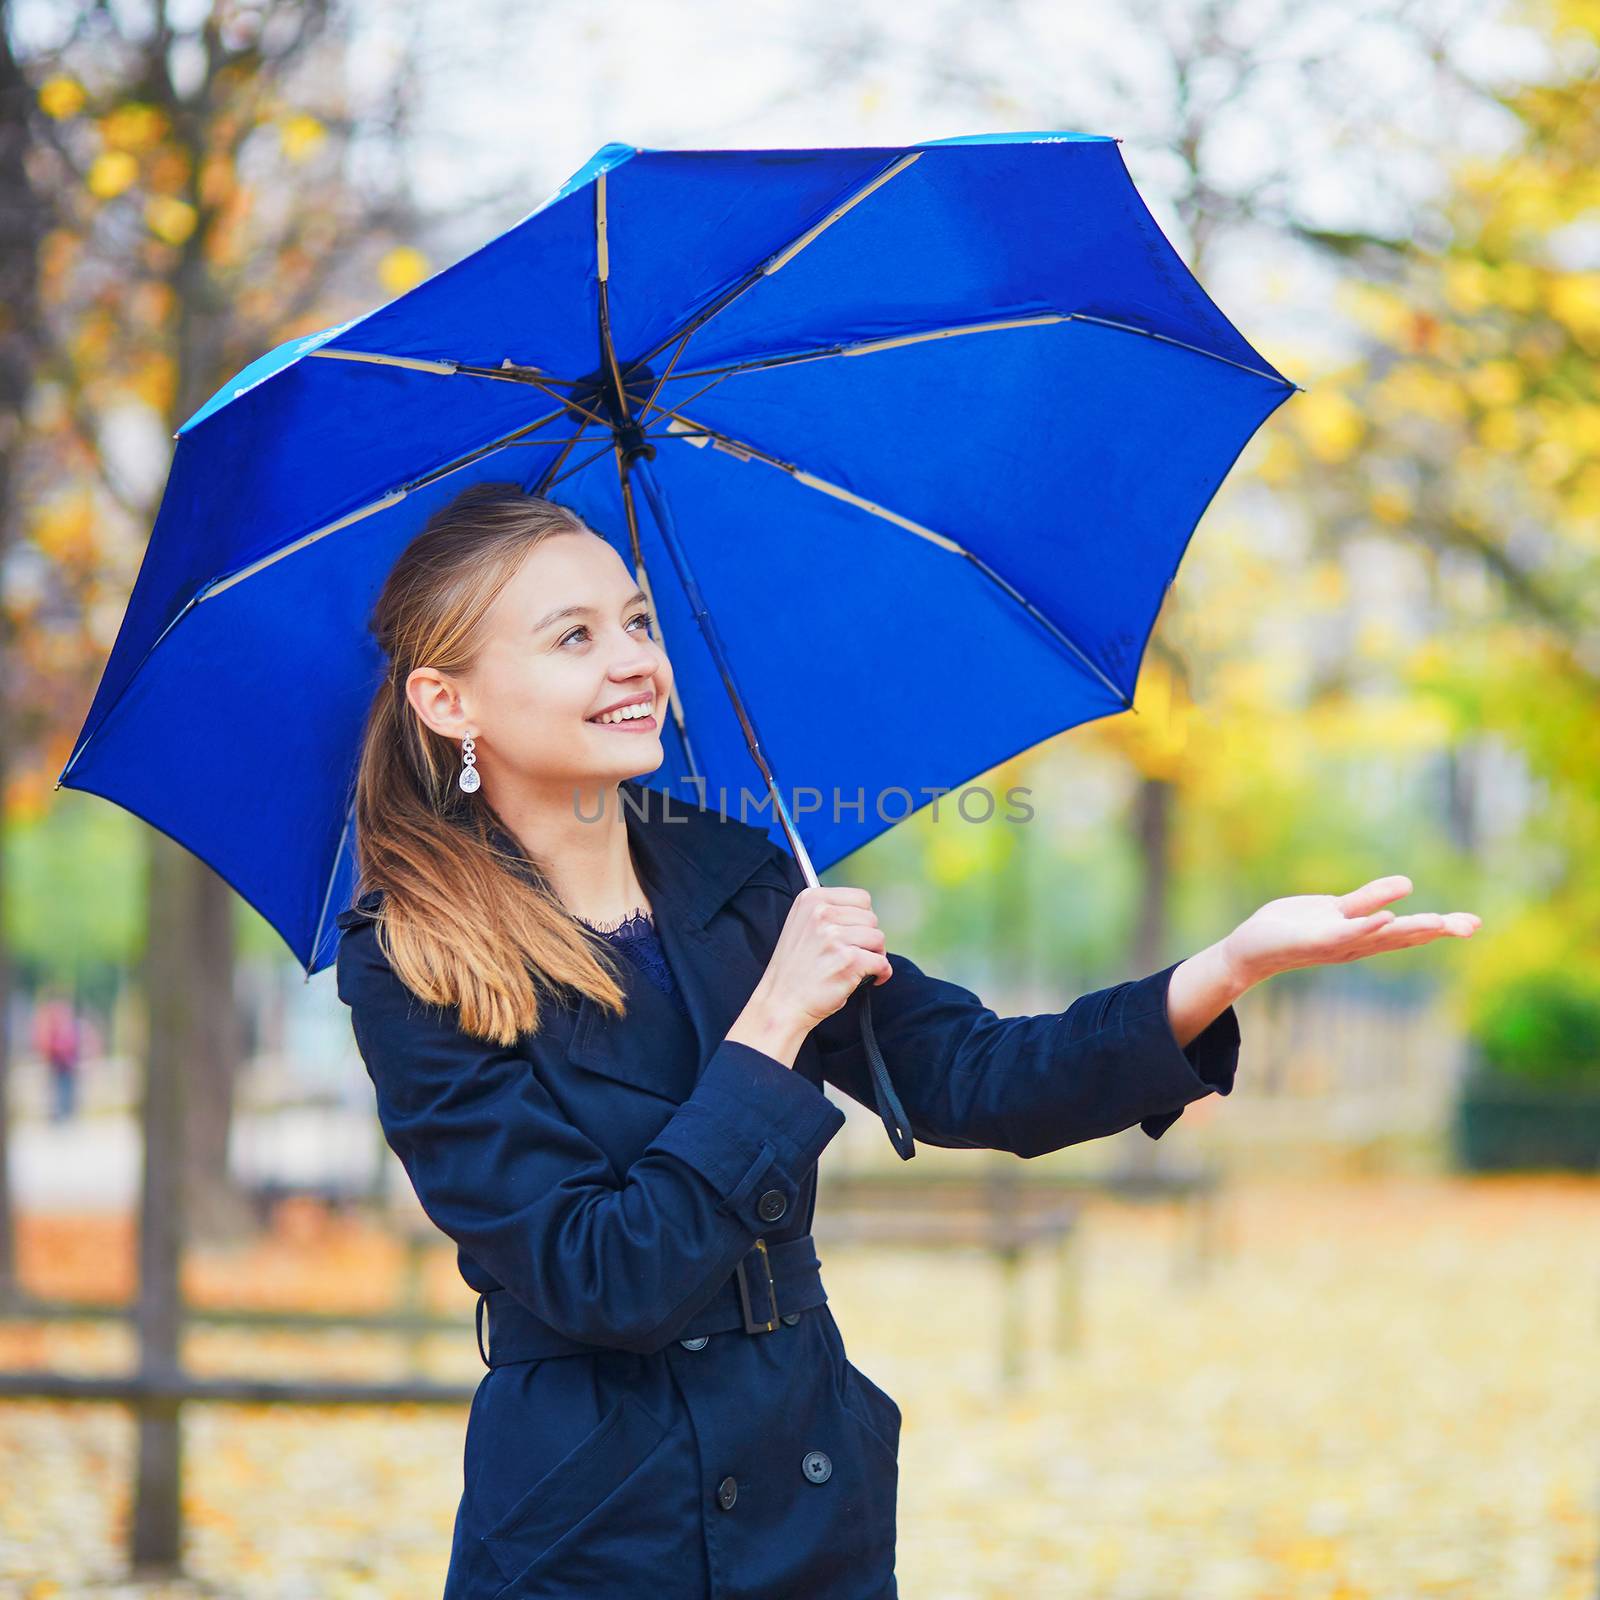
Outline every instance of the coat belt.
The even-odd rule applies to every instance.
[[[736,1263],[732,1274],[674,1336],[680,1339],[698,1338],[737,1329],[748,1333],[766,1333],[827,1301],[811,1234],[769,1245],[763,1237]],[[480,1293],[476,1310],[479,1352],[487,1367],[574,1354],[591,1354],[617,1347],[575,1340],[544,1321],[505,1289]]]

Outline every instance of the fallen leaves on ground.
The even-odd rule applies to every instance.
[[[1600,1186],[1577,1178],[1236,1181],[1223,1198],[1225,1248],[1202,1277],[1192,1269],[1182,1218],[1168,1207],[1094,1206],[1080,1239],[1081,1344],[1053,1349],[1054,1267],[1042,1259],[1024,1269],[1028,1340],[1022,1381],[1001,1380],[999,1269],[982,1255],[831,1246],[823,1274],[852,1359],[902,1404],[899,1587],[920,1600],[1591,1600],[1600,1564]],[[137,1600],[430,1600],[441,1590],[460,1478],[463,1409],[191,1406],[185,1424],[188,1580],[165,1584],[128,1582],[121,1547],[128,1511],[132,1428],[120,1406],[0,1402],[0,1594],[33,1600],[91,1594]],[[297,1211],[260,1245],[192,1264],[191,1292],[233,1302],[371,1307],[402,1291],[406,1248],[360,1222]],[[482,1370],[469,1331],[408,1346],[393,1336],[199,1329],[189,1339],[196,1371],[474,1380]],[[24,1230],[23,1271],[40,1292],[87,1295],[130,1283],[125,1224],[55,1218]],[[70,1324],[0,1330],[0,1365],[116,1371],[132,1354],[125,1330]],[[426,1299],[468,1312],[446,1245],[426,1261]]]

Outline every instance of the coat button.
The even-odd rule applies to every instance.
[[[785,1325],[794,1326],[800,1319],[800,1313],[785,1313],[781,1315],[780,1319]]]
[[[787,1208],[787,1199],[781,1191],[774,1189],[765,1192],[760,1196],[757,1207],[760,1218],[767,1222],[775,1222],[783,1216]]]
[[[724,1478],[719,1485],[717,1491],[717,1498],[719,1506],[725,1510],[732,1509],[737,1496],[737,1484],[735,1478],[730,1475]]]
[[[826,1482],[831,1475],[832,1467],[831,1461],[826,1453],[819,1451],[810,1451],[805,1456],[802,1463],[803,1474],[813,1483],[818,1484]]]
[[[684,1338],[679,1341],[683,1348],[693,1351],[697,1351],[704,1348],[708,1342],[709,1335],[689,1338]]]

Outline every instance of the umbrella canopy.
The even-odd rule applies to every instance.
[[[1149,632],[1197,522],[1243,445],[1295,387],[1256,353],[1189,274],[1137,194],[1114,138],[1030,132],[896,148],[662,152],[608,144],[541,207],[483,247],[371,314],[273,349],[226,385],[182,426],[161,508],[119,635],[60,784],[99,794],[136,813],[209,863],[276,928],[310,974],[330,962],[353,885],[352,788],[364,716],[387,667],[366,625],[383,577],[431,513],[474,480],[512,480],[571,506],[642,573],[677,682],[654,788],[741,814],[743,792],[818,790],[822,808],[808,814],[803,793],[783,834],[821,871],[931,799],[1059,731],[1129,707]]]

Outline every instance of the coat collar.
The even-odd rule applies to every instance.
[[[694,1060],[667,1060],[643,1048],[638,1024],[654,1004],[668,1004],[644,983],[631,985],[635,995],[627,1018],[614,1019],[585,995],[580,998],[566,1055],[575,1064],[678,1103],[691,1093],[701,1071],[745,1005],[766,965],[734,926],[712,919],[770,860],[772,845],[763,830],[628,781],[621,784],[623,812],[637,871],[652,908],[657,934],[688,1011],[697,1047]],[[774,864],[774,883],[785,884]]]
[[[685,1098],[761,978],[766,961],[728,920],[713,920],[739,890],[765,868],[776,887],[787,887],[782,871],[771,859],[773,844],[762,829],[627,780],[618,787],[636,870],[651,904],[658,935],[689,1012],[698,1048],[693,1078],[664,1074],[662,1063],[641,1050],[637,1026],[611,1017],[586,996],[581,996],[565,1054],[577,1065],[678,1102]],[[521,862],[524,875],[536,882],[537,868],[508,831],[493,826],[489,834],[496,844]],[[363,915],[375,916],[383,891],[374,889],[338,917],[342,927]]]
[[[773,848],[763,829],[643,786],[631,779],[619,784],[619,799],[635,864],[659,923],[667,920],[697,931],[704,928]],[[519,869],[531,882],[539,879],[536,868],[513,835],[493,823],[488,830],[491,840],[520,864]],[[336,919],[343,928],[363,915],[374,916],[384,894],[380,888],[364,893]]]
[[[702,930],[772,850],[769,838],[760,828],[625,779],[619,786],[618,799],[637,871],[659,924],[670,919],[676,926]],[[507,851],[532,867],[520,845],[505,830],[493,827],[490,836]]]

